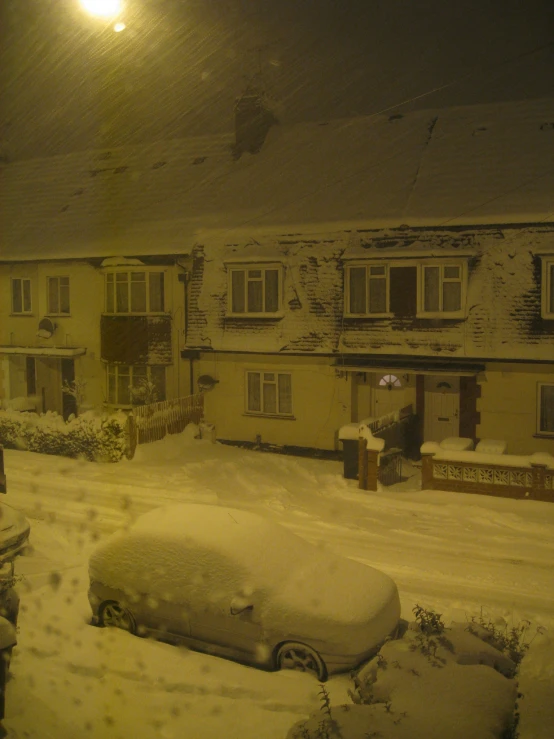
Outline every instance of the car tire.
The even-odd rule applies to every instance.
[[[290,669],[302,671],[313,675],[321,682],[325,682],[328,676],[326,665],[318,652],[304,644],[293,642],[287,642],[282,644],[277,648],[275,661],[278,669]]]
[[[132,613],[115,601],[105,601],[100,606],[98,612],[98,625],[104,627],[109,626],[119,628],[133,634],[137,634],[137,628],[135,619]]]

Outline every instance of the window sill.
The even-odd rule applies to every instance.
[[[277,319],[283,319],[285,314],[282,310],[277,312],[267,313],[226,313],[225,316],[226,319],[230,318],[247,319],[262,319],[266,320]]]
[[[53,318],[70,318],[72,314],[68,313],[50,313],[50,312],[45,314],[46,317]]]
[[[13,312],[9,314],[11,318],[12,317],[35,317],[35,313],[15,313]]]
[[[550,440],[554,440],[554,432],[538,432],[533,435],[533,438],[546,439]]]
[[[161,312],[136,312],[116,313],[112,313],[104,312],[100,315],[111,317],[124,317],[147,316],[169,316],[171,315],[169,311],[165,311]]]
[[[345,313],[344,316],[345,319],[371,319],[390,318],[394,318],[394,314],[389,312],[385,313],[375,313],[353,314]]]
[[[421,319],[427,319],[458,320],[462,320],[466,318],[465,314],[462,312],[421,312],[416,314],[416,318]]]
[[[243,415],[250,418],[264,418],[268,419],[289,420],[296,421],[295,416],[291,415],[272,414],[268,414],[251,412],[245,412]]]

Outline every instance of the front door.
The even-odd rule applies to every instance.
[[[405,378],[391,373],[374,374],[375,383],[373,391],[374,406],[372,415],[376,418],[380,418],[393,412],[398,411],[411,401],[406,398],[409,394]]]
[[[63,411],[62,398],[62,380],[61,375],[60,360],[56,358],[44,357],[36,357],[36,387],[39,405],[39,409],[43,412],[52,411],[62,415]]]
[[[448,437],[459,437],[459,378],[450,376],[443,377],[439,376],[425,376],[424,440],[439,442]]]

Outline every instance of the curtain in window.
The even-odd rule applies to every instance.
[[[128,277],[127,273],[116,273],[116,313],[127,313],[129,309],[129,296]]]
[[[232,300],[232,313],[245,313],[245,272],[243,271],[234,270],[231,274]]]
[[[164,308],[164,272],[155,272],[149,274],[149,308],[150,312],[163,312]]]
[[[56,314],[60,312],[59,302],[58,297],[58,278],[48,278],[48,309],[49,313],[54,313]]]
[[[445,282],[443,285],[443,311],[447,312],[450,311],[459,311],[461,307],[461,283],[457,281],[455,282]]]
[[[436,312],[440,310],[439,299],[440,267],[424,267],[424,310],[427,312]]]
[[[130,312],[139,313],[147,312],[146,297],[146,274],[143,272],[137,272],[135,273],[131,273],[131,301]]]
[[[284,414],[292,414],[292,392],[291,375],[287,374],[279,374],[278,379],[279,403],[279,413]]]
[[[268,269],[265,273],[265,312],[274,312],[278,311],[279,304],[278,295],[278,285],[279,281],[278,276],[278,270]]]
[[[554,385],[544,385],[539,389],[541,390],[540,405],[540,431],[550,433],[554,433]]]
[[[554,314],[554,263],[550,267],[550,277],[549,284],[550,288],[549,303],[549,312]]]
[[[248,312],[253,313],[258,313],[263,312],[263,289],[262,274],[261,270],[248,270],[248,283],[247,287],[248,303]]]
[[[261,411],[261,392],[260,373],[248,373],[248,394],[247,409],[250,411],[257,412]]]

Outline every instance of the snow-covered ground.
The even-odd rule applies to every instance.
[[[14,652],[8,686],[5,725],[11,737],[76,739],[124,737],[174,739],[283,739],[294,722],[305,718],[320,705],[317,682],[306,675],[290,672],[270,673],[176,647],[89,625],[87,562],[95,543],[149,509],[172,502],[202,502],[236,507],[264,513],[310,541],[376,567],[393,577],[400,591],[403,618],[410,619],[416,602],[442,613],[445,622],[464,621],[482,612],[511,626],[526,618],[530,623],[529,638],[535,637],[520,671],[520,739],[551,739],[554,719],[554,504],[419,490],[418,470],[407,465],[405,482],[375,493],[359,491],[355,482],[343,479],[341,463],[249,451],[193,439],[188,428],[184,433],[138,449],[134,461],[100,464],[9,450],[4,453],[9,492],[4,501],[25,513],[32,522],[32,549],[17,561],[17,572],[25,578],[19,587],[21,596],[19,643]],[[332,703],[348,702],[349,676],[333,676],[327,684]]]

